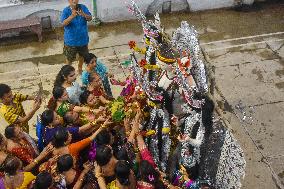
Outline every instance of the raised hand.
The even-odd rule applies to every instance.
[[[190,140],[191,138],[187,135],[179,135],[177,139],[181,142],[185,142]]]
[[[97,118],[97,122],[101,122],[106,120],[104,116],[102,115],[101,115]]]
[[[95,170],[94,170],[96,178],[101,177],[103,176],[101,167],[95,162]]]
[[[45,147],[41,153],[44,157],[48,155],[53,152],[55,148],[54,147],[51,143],[49,144]]]
[[[84,170],[86,172],[87,172],[92,169],[93,166],[89,161],[83,164]]]
[[[171,123],[176,126],[178,125],[178,117],[174,115],[171,117]]]
[[[77,13],[76,9],[72,9],[72,12],[71,17],[73,17],[73,18],[77,16],[78,15],[78,11]]]
[[[109,125],[113,123],[114,122],[110,121],[111,119],[109,116],[102,125],[101,128],[105,128]]]
[[[39,100],[35,100],[33,105],[33,109],[34,109],[38,110],[40,107],[42,102],[41,99]]]
[[[124,126],[127,127],[130,125],[130,118],[129,117],[125,117],[124,120]]]

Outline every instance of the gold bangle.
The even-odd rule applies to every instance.
[[[102,124],[101,127],[102,128],[106,128],[106,125]]]
[[[38,164],[38,161],[35,159],[32,161],[36,164]]]
[[[97,124],[97,120],[96,120],[92,122],[91,121],[91,125],[96,125]]]

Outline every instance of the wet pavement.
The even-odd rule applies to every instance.
[[[176,13],[161,16],[161,21],[169,34],[180,26],[180,22],[185,20],[196,26],[200,36],[200,41],[208,62],[215,67],[216,86],[220,90],[214,95],[223,112],[225,119],[229,122],[235,136],[241,145],[246,155],[247,166],[242,188],[262,188],[273,189],[284,183],[284,131],[283,127],[284,119],[284,15],[284,4],[263,5],[263,4],[245,12],[240,12],[233,10],[220,10],[192,13]],[[37,93],[40,81],[43,85],[45,98],[44,103],[46,105],[51,92],[54,79],[64,60],[62,53],[63,43],[62,38],[63,32],[61,28],[44,34],[44,43],[38,43],[36,36],[29,36],[1,39],[0,44],[0,82],[9,84],[15,90],[28,94]],[[104,24],[98,27],[90,27],[90,51],[94,53],[104,61],[111,72],[118,78],[124,78],[130,73],[118,64],[128,59],[130,51],[126,42],[132,40],[141,41],[142,31],[140,24],[136,20],[132,21]],[[0,119],[1,131],[7,123]],[[119,94],[119,88],[114,89],[115,96]],[[31,104],[28,101],[25,105],[26,111]],[[31,128],[35,121],[34,117],[30,122]],[[42,112],[43,106],[37,113]],[[33,128],[32,135],[36,133]]]

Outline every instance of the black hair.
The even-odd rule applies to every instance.
[[[124,160],[128,162],[130,162],[129,156],[128,155],[128,151],[122,146],[117,146],[114,151],[114,156],[115,156],[117,160]]]
[[[53,145],[57,148],[62,147],[64,146],[66,141],[67,141],[69,134],[68,136],[68,132],[67,129],[63,127],[59,127],[57,131],[55,133],[53,137],[53,142],[52,140]]]
[[[54,86],[53,91],[52,93],[55,100],[57,100],[62,97],[66,89],[64,87],[60,86]]]
[[[65,77],[67,77],[71,72],[75,71],[75,68],[73,66],[69,65],[64,65],[61,69],[56,77],[56,79],[54,83],[54,86],[62,86],[63,82],[65,81]]]
[[[85,56],[84,60],[87,65],[91,62],[92,59],[95,58],[97,59],[97,56],[92,53],[88,53],[87,56]]]
[[[53,111],[49,109],[45,110],[41,115],[41,124],[44,126],[46,126],[53,122],[54,116],[54,111]]]
[[[53,179],[50,173],[46,171],[42,171],[44,172],[39,173],[36,178],[35,181],[33,188],[34,189],[47,189],[52,185],[53,181]]]
[[[167,167],[166,173],[170,182],[174,182],[175,176],[176,169],[177,170],[179,170],[180,161],[181,147],[181,143],[178,143],[178,144],[169,158],[168,162]]]
[[[97,148],[96,156],[96,160],[99,166],[103,166],[107,164],[108,164],[112,157],[113,156],[111,148],[105,145],[102,145]]]
[[[89,73],[88,78],[89,83],[93,82],[95,78],[91,73],[90,75]]]
[[[47,107],[52,110],[55,110],[57,105],[57,100],[63,96],[64,92],[66,89],[64,87],[60,86],[54,86],[53,90],[52,92],[53,96],[49,101]]]
[[[157,92],[161,93],[163,98],[162,101],[154,100],[152,100],[153,102],[157,104],[161,104],[161,102],[164,107],[168,112],[170,117],[173,115],[173,104],[174,94],[173,92],[171,97],[168,92],[164,89],[161,87],[157,86],[156,89]]]
[[[6,127],[5,130],[5,137],[8,139],[14,138],[15,136],[15,126],[11,125],[10,125]]]
[[[87,104],[88,97],[89,97],[91,93],[87,90],[85,90],[80,94],[79,99],[81,104]]]
[[[4,136],[0,133],[0,146],[4,140]]]
[[[155,169],[147,160],[142,160],[140,163],[139,170],[140,178],[141,180],[151,184],[155,186],[153,187],[156,189],[165,189],[165,187],[163,183],[160,179],[160,173],[157,171]]]
[[[99,132],[96,137],[96,141],[97,145],[109,145],[111,141],[111,134],[110,132],[106,130],[103,130]]]
[[[115,173],[116,177],[120,183],[122,185],[126,186],[130,185],[129,177],[130,175],[130,167],[128,163],[125,161],[121,160],[117,162],[115,168]]]
[[[202,107],[202,124],[204,125],[205,129],[205,137],[210,137],[208,136],[212,133],[213,127],[213,116],[214,108],[215,108],[213,100],[211,99],[207,96],[204,97],[205,101],[205,102]]]
[[[88,171],[85,175],[85,176],[83,180],[82,189],[99,189],[99,185],[98,184],[97,179],[92,170]]]
[[[72,113],[72,111],[69,111],[65,113],[63,117],[64,122],[66,125],[71,124],[72,124],[74,120],[73,119],[70,115],[69,117],[69,113]]]
[[[4,167],[4,172],[11,176],[16,175],[18,169],[21,168],[22,163],[20,159],[14,156],[8,156],[8,158],[5,162]]]
[[[62,172],[70,170],[73,166],[73,159],[71,155],[70,154],[67,154],[60,156],[57,161],[57,169],[59,173],[63,173]]]
[[[9,93],[11,90],[11,89],[8,85],[4,84],[0,84],[0,98],[3,98],[5,94]]]

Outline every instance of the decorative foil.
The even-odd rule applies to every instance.
[[[244,158],[244,153],[240,146],[229,131],[226,131],[225,136],[225,140],[223,145],[216,177],[216,182],[215,187],[219,189],[237,188],[241,188],[241,184],[240,180],[245,176],[245,170],[246,162]]]
[[[196,163],[199,163],[200,159],[200,148],[199,148],[203,140],[204,132],[205,129],[203,127],[201,123],[201,114],[197,113],[196,111],[192,111],[190,115],[189,116],[185,118],[185,123],[184,134],[188,136],[191,136],[191,133],[194,125],[198,122],[200,122],[200,127],[199,127],[196,139],[191,139],[193,140],[181,142],[181,156],[180,163],[184,166],[188,168],[190,168],[196,165]],[[194,147],[192,152],[189,151],[190,148],[191,150],[191,147]]]
[[[176,30],[173,35],[172,40],[172,44],[180,53],[185,52],[189,53],[192,66],[192,73],[197,85],[198,91],[204,93],[208,92],[208,90],[207,79],[204,65],[201,59],[201,51],[198,39],[198,34],[194,27],[195,26],[190,26],[186,21],[182,21],[181,23],[181,27]]]
[[[161,152],[162,156],[160,158],[161,162],[160,165],[162,171],[165,172],[167,167],[167,162],[169,157],[170,149],[171,145],[170,134],[162,134],[162,147]],[[163,125],[162,129],[166,128],[170,128],[169,119],[169,117],[165,110],[159,109],[158,113],[160,118],[163,120]]]
[[[188,107],[201,108],[203,101],[194,99],[194,95],[198,92],[203,94],[208,92],[207,77],[201,49],[198,40],[198,34],[194,27],[183,21],[181,25],[174,33],[171,41],[164,32],[158,14],[155,15],[155,21],[147,21],[145,16],[142,14],[134,0],[130,0],[129,9],[137,18],[141,23],[143,30],[144,36],[143,40],[148,49],[145,55],[145,59],[149,62],[152,54],[157,52],[164,45],[156,40],[158,35],[162,35],[164,43],[171,44],[166,53],[172,53],[177,50],[180,53],[173,55],[177,58],[183,58],[184,54],[189,55],[191,65],[190,72],[195,80],[196,86],[190,86],[187,79],[179,68],[177,63],[173,63],[171,69],[174,75],[172,82],[178,86],[177,90],[180,94],[179,99],[186,99],[185,112],[189,114],[185,119],[185,129],[184,134],[191,135],[193,125],[198,122],[200,123],[196,138],[182,143],[181,158],[181,163],[187,167],[191,167],[200,161],[200,178],[205,180],[210,179],[214,187],[219,189],[232,188],[241,188],[240,179],[244,174],[245,162],[243,152],[229,131],[225,131],[223,126],[218,126],[214,123],[213,131],[210,136],[204,137],[205,128],[202,124],[201,118],[201,114],[193,111]],[[160,81],[158,74],[153,77],[154,81],[149,81],[149,70],[144,70],[140,68],[135,56],[133,54],[131,68],[134,77],[149,99],[156,100],[161,98],[161,93],[155,91],[155,87]],[[145,138],[146,142],[155,162],[161,170],[165,169],[170,149],[169,148],[171,142],[168,135],[163,135],[161,142],[156,134]],[[153,108],[150,112],[150,123],[144,127],[148,130],[154,129],[156,131],[160,130],[157,120],[163,121],[163,127],[169,127],[167,114],[161,109]],[[240,108],[236,107],[242,114],[241,119],[246,120],[248,114],[244,112],[240,105]],[[193,151],[189,153],[189,148],[193,148]],[[162,148],[159,150],[159,144],[162,144]],[[199,155],[202,151],[203,155]]]
[[[193,96],[193,95],[195,92],[196,88],[192,86],[193,87],[190,87],[186,79],[183,75],[181,71],[180,71],[178,67],[177,66],[175,70],[176,76],[175,82],[182,88],[182,89],[184,97],[187,103],[191,105],[193,107],[197,108],[201,108],[202,104],[202,101],[194,99]]]
[[[158,138],[157,135],[152,135],[146,138],[146,139],[148,146],[148,148],[151,153],[155,163],[159,166],[160,163],[159,158]],[[155,108],[153,108],[150,113],[150,122],[146,128],[147,130],[151,130],[152,129],[156,131],[158,130],[158,124],[156,123],[157,115],[157,111],[159,111]]]
[[[146,126],[146,130],[150,130],[152,129],[156,131],[156,134],[150,136],[146,138],[146,144],[148,144],[149,151],[150,151],[156,164],[162,171],[166,171],[167,163],[168,159],[170,150],[171,142],[169,134],[162,134],[162,137],[160,141],[157,133],[158,133],[162,132],[163,128],[169,128],[169,119],[168,115],[166,115],[163,109],[161,109],[153,108],[150,112],[150,123]],[[162,122],[162,126],[160,128],[159,126],[159,122]],[[163,144],[161,148],[159,148],[159,144]]]

